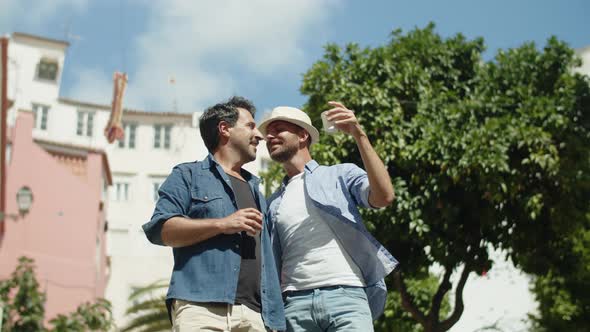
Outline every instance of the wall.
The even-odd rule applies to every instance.
[[[7,171],[7,214],[18,214],[16,192],[25,185],[33,191],[33,202],[31,210],[26,215],[20,215],[14,220],[7,217],[5,235],[0,246],[0,278],[7,278],[16,266],[18,257],[24,255],[34,259],[37,267],[37,276],[42,289],[47,291],[46,318],[50,319],[59,313],[71,312],[82,302],[91,301],[97,297],[103,297],[107,280],[104,223],[104,211],[100,211],[101,189],[105,168],[101,154],[89,154],[86,160],[86,177],[77,176],[57,161],[48,153],[32,141],[31,133],[33,124],[32,112],[24,112],[19,114],[16,124],[12,148],[12,156]]]

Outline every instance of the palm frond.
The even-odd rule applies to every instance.
[[[120,330],[123,332],[152,332],[169,331],[171,326],[169,321],[168,312],[165,303],[165,295],[161,295],[158,291],[167,287],[169,285],[163,280],[159,280],[145,286],[134,290],[129,297],[129,301],[133,303],[125,312],[131,319],[129,323]]]
[[[130,314],[129,315],[138,313],[142,311],[146,311],[154,309],[158,309],[162,308],[166,309],[165,302],[165,296],[161,296],[159,297],[145,300],[133,305],[127,309],[126,314]]]
[[[132,301],[139,298],[144,295],[147,294],[151,293],[156,290],[165,288],[169,287],[165,280],[161,279],[143,287],[141,287],[136,289],[130,294],[128,300]]]

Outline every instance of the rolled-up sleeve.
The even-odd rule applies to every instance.
[[[161,235],[162,228],[164,223],[171,218],[177,216],[182,216],[186,217],[188,214],[187,209],[190,204],[190,178],[181,167],[176,166],[168,177],[161,186],[158,192],[159,196],[155,209],[150,221],[144,224],[142,227],[149,241],[154,244],[161,245],[165,245],[162,240]]]
[[[348,168],[346,174],[346,183],[349,189],[349,191],[358,206],[375,209],[369,202],[370,185],[367,173],[361,168],[353,164],[346,164]]]

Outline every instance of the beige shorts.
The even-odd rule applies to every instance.
[[[197,303],[180,300],[174,300],[173,305],[172,319],[174,332],[210,331],[253,332],[267,332],[260,314],[243,305],[219,304],[211,304]]]

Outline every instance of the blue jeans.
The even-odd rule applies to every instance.
[[[360,287],[337,286],[299,291],[288,291],[284,293],[285,311],[287,326],[287,332],[327,332],[356,331],[369,332],[373,331],[372,317],[364,289]]]

